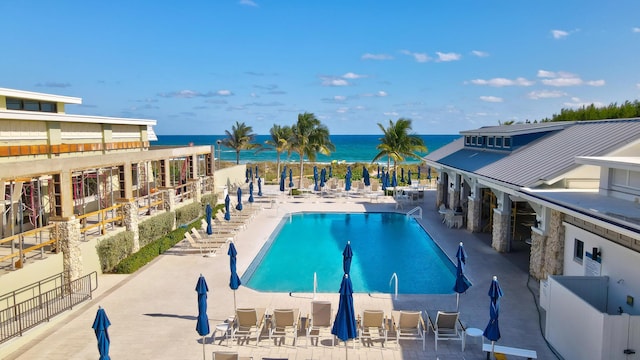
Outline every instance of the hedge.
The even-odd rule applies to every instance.
[[[171,212],[165,212],[167,213],[159,214],[138,224],[139,236],[139,241],[140,247],[143,247],[155,240],[168,233],[172,230],[175,217],[176,214]]]
[[[178,226],[190,223],[199,217],[202,213],[202,207],[200,203],[193,203],[182,207],[176,210],[176,221]]]
[[[112,271],[115,266],[130,255],[133,247],[133,232],[129,231],[125,231],[105,239],[99,242],[96,247],[101,266],[103,273]]]

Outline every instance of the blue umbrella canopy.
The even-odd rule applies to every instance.
[[[394,169],[393,174],[391,180],[391,184],[390,186],[395,188],[396,186],[397,188],[397,179],[395,170]]]
[[[243,209],[242,202],[242,190],[239,186],[237,192],[237,197],[238,201],[236,206],[236,210],[242,211],[241,210]]]
[[[419,165],[417,168],[417,178],[420,179],[421,177],[421,168]]]
[[[460,242],[456,254],[456,258],[460,260],[463,264],[466,264],[466,260],[467,256],[463,246],[463,244],[464,243]]]
[[[431,168],[429,167],[427,167],[427,179],[430,180],[431,180]]]
[[[365,168],[364,167],[363,176],[363,181],[365,186],[370,186],[370,176],[369,171]]]
[[[279,189],[282,193],[283,192],[285,191],[285,187],[284,185],[286,174],[285,176],[285,171],[283,171],[280,178],[280,184]]]
[[[256,164],[255,169],[255,177],[258,178],[259,176],[258,164],[257,166]]]
[[[257,195],[259,196],[263,196],[262,189],[262,182],[260,177],[259,176],[257,181],[258,187],[258,191]]]
[[[294,184],[292,178],[292,170],[290,167],[289,172],[289,182],[288,186],[290,187],[294,187]]]
[[[100,354],[99,360],[110,360],[109,351],[110,343],[110,339],[108,333],[108,328],[111,324],[103,308],[99,307],[95,318],[92,327],[94,330],[96,336],[98,349]]]
[[[236,295],[235,290],[237,290],[241,284],[241,281],[237,273],[236,268],[237,256],[237,252],[234,243],[230,241],[228,253],[230,260],[230,281],[229,285],[230,289],[234,290],[234,313],[237,307],[236,304]]]
[[[377,177],[379,180],[380,176],[380,167],[378,164],[377,169]]]
[[[230,198],[228,194],[227,194],[225,198],[225,212],[224,219],[228,221],[230,221]]]
[[[245,170],[245,183],[248,183],[249,181],[249,174],[250,170],[248,168],[246,169]]]
[[[200,336],[204,336],[210,333],[208,316],[207,315],[207,292],[209,291],[208,286],[204,277],[201,274],[198,279],[197,284],[195,289],[197,293],[198,309],[198,315],[197,319],[196,330]]]
[[[211,217],[212,219],[212,208],[210,204],[208,203],[207,202],[206,209],[206,224],[207,222],[206,232],[209,236],[210,235],[213,233],[212,228]]]
[[[344,274],[340,289],[339,305],[331,332],[332,334],[337,336],[340,340],[345,341],[356,338],[357,334],[357,329],[356,320],[354,312],[352,283],[348,274]]]
[[[320,173],[320,186],[322,189],[325,185],[326,179],[326,170],[327,169],[323,168]]]
[[[319,184],[318,186],[319,175],[315,166],[314,168],[314,175],[313,173],[314,179],[314,191],[319,191]]]
[[[349,274],[350,272],[350,268],[353,255],[352,249],[350,243],[350,241],[347,241],[347,243],[343,251],[343,270],[345,274]]]
[[[382,173],[382,190],[385,191],[386,191],[387,186],[388,182],[388,174],[385,174],[384,170]]]
[[[404,182],[405,181],[404,174],[404,168],[401,168],[401,182]]]
[[[348,170],[346,174],[345,181],[345,191],[350,191],[351,187],[351,172]]]
[[[499,309],[500,297],[504,296],[500,287],[496,276],[494,276],[489,290],[488,294],[491,300],[490,303],[490,319],[488,324],[484,331],[483,335],[489,340],[493,343],[501,338],[498,321],[499,315]]]
[[[412,173],[410,169],[408,171],[407,179],[407,183],[408,185],[412,185],[411,177]]]
[[[330,164],[329,168],[329,172],[328,177],[331,178],[332,178],[332,167]]]
[[[456,308],[459,309],[459,302],[460,294],[465,292],[471,286],[466,279],[464,275],[464,265],[466,262],[466,253],[464,250],[462,241],[460,243],[456,255],[457,262],[456,275],[456,280],[453,289],[456,294]]]
[[[248,202],[252,203],[254,202],[253,191],[253,182],[250,182],[249,185],[249,195]]]

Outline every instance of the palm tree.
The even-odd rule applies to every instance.
[[[265,141],[265,144],[271,146],[276,151],[277,161],[277,177],[279,180],[280,172],[280,154],[286,151],[289,155],[291,151],[289,141],[292,134],[291,127],[289,126],[282,126],[274,124],[270,130],[271,139]]]
[[[260,147],[260,145],[252,143],[255,137],[251,126],[247,126],[244,122],[240,123],[236,121],[236,125],[232,125],[231,131],[225,130],[226,136],[228,137],[222,140],[222,145],[226,147],[234,149],[236,153],[236,164],[239,164],[240,156],[240,151],[246,149],[255,149]]]
[[[394,166],[394,171],[396,171],[398,161],[404,161],[406,156],[420,159],[419,151],[424,152],[428,150],[424,143],[422,138],[414,134],[410,134],[411,126],[411,119],[400,118],[395,123],[389,119],[389,125],[386,129],[381,123],[377,124],[385,136],[379,139],[381,143],[376,148],[380,151],[371,162],[375,162],[384,156],[387,156],[387,168],[390,169],[390,160],[393,160]]]
[[[328,155],[335,150],[335,146],[331,142],[328,128],[317,119],[314,114],[305,112],[304,114],[299,114],[297,122],[291,128],[290,149],[299,155],[300,159],[300,173],[299,188],[302,188],[302,180],[305,155],[311,161],[315,161],[317,153]]]

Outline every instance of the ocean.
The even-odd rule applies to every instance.
[[[378,152],[376,148],[382,135],[331,135],[330,139],[337,149],[328,156],[318,154],[316,159],[317,163],[329,163],[334,161],[350,163],[361,162],[371,162]],[[157,135],[158,141],[151,142],[151,146],[186,146],[190,144],[197,145],[215,145],[217,140],[224,139],[226,135]],[[240,163],[251,163],[277,160],[275,150],[264,150],[256,152],[255,150],[243,150],[240,154]],[[419,135],[423,140],[429,151],[433,151],[459,138],[461,135]],[[235,150],[222,147],[220,150],[216,144],[216,157],[220,157],[224,161],[236,161]],[[281,154],[281,161],[297,163],[299,159],[297,154],[293,154],[287,159],[287,154]],[[263,144],[270,139],[270,135],[256,135],[254,143]],[[404,164],[418,164],[419,160],[411,158],[406,158]],[[386,163],[386,157],[379,159],[379,163]],[[419,153],[422,157],[429,152]]]

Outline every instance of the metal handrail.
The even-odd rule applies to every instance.
[[[389,282],[389,286],[391,286],[391,284],[395,277],[395,298],[393,299],[397,300],[398,294],[398,278],[397,273],[394,272],[391,277]]]

